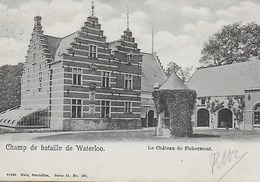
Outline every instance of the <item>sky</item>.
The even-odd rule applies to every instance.
[[[241,22],[245,24],[249,22],[255,22],[260,24],[260,1],[256,0],[94,0],[95,16],[98,17],[108,42],[119,39],[126,27],[126,10],[128,4],[129,12],[130,29],[133,33],[139,48],[144,52],[152,52],[152,29],[154,21],[154,49],[161,62],[165,69],[171,60],[183,67],[188,67],[192,66],[197,67],[201,65],[199,62],[203,45],[214,33],[220,31],[223,26],[237,22]],[[42,23],[44,34],[60,37],[63,37],[71,33],[80,29],[87,18],[91,13],[91,0],[0,0],[0,65],[9,64],[16,64],[19,62],[25,62],[25,58],[29,43],[33,27],[33,17],[38,15],[42,16]]]

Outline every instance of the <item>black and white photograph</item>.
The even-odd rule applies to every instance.
[[[258,154],[260,147],[260,1],[255,0],[28,0],[0,0],[0,157],[0,181],[162,181],[207,182],[258,181],[260,158]]]

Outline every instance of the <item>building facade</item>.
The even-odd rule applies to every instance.
[[[0,116],[0,126],[6,127],[31,129],[32,128],[45,128],[53,130],[86,130],[109,129],[129,129],[142,127],[141,116],[148,120],[147,104],[144,104],[144,91],[149,97],[149,110],[154,110],[151,94],[153,89],[146,90],[142,91],[143,88],[142,83],[151,84],[149,87],[153,88],[155,82],[162,83],[165,79],[162,67],[160,66],[158,58],[152,54],[145,53],[141,53],[129,27],[122,33],[121,39],[111,42],[107,42],[100,24],[97,17],[92,14],[83,25],[80,30],[62,38],[46,35],[44,34],[40,16],[34,17],[34,25],[21,78],[21,107],[15,110],[10,110]],[[152,78],[148,70],[154,70],[153,66],[157,66]],[[14,122],[8,122],[8,118],[15,113],[19,113],[10,121]],[[142,76],[148,77],[144,81]],[[152,115],[153,122],[156,115]]]
[[[258,71],[260,68],[260,62],[258,58],[250,58],[250,60],[246,62],[232,64],[206,68],[197,69],[188,83],[188,87],[196,91],[197,93],[197,103],[194,111],[193,120],[193,125],[196,127],[223,128],[229,128],[245,130],[250,130],[260,127],[260,110],[259,106],[260,100],[260,89],[259,91],[260,83],[260,75]]]

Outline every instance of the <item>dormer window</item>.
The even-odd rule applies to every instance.
[[[89,56],[92,58],[97,58],[97,46],[95,45],[90,45],[89,48]]]
[[[132,52],[130,53],[128,53],[127,56],[127,61],[126,59],[127,63],[128,64],[132,64],[133,63],[134,55]]]

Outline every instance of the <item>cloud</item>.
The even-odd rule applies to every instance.
[[[230,7],[226,9],[219,10],[216,12],[216,16],[221,19],[224,19],[231,22],[236,22],[240,21],[244,23],[253,22],[255,22],[260,23],[260,5],[255,3],[251,1],[243,1],[238,4],[238,5]]]
[[[206,19],[210,17],[211,13],[211,12],[208,8],[202,7],[198,8],[188,7],[190,6],[185,6],[181,8],[180,13],[184,16],[192,18],[199,18]]]
[[[163,31],[159,31],[159,32],[155,34],[155,47],[156,51],[160,53],[159,56],[160,59],[163,60],[163,66],[166,67],[169,62],[173,61],[180,65],[184,67],[187,66],[191,66],[196,65],[196,62],[199,58],[200,51],[200,47],[196,46],[196,43],[193,37],[185,34],[175,35],[174,36],[171,32]]]
[[[82,1],[65,0],[67,1],[59,0],[48,1],[40,0],[31,0],[20,5],[15,8],[8,8],[4,5],[0,3],[0,17],[1,23],[0,30],[1,46],[5,48],[1,50],[2,55],[6,56],[1,56],[1,60],[0,64],[4,64],[8,63],[13,64],[20,62],[24,62],[26,53],[33,28],[33,18],[37,15],[42,16],[42,22],[44,33],[50,35],[63,37],[71,33],[80,29],[86,19],[91,13],[91,1],[86,0]],[[101,4],[97,1],[95,1],[96,6],[97,16],[108,17],[108,14],[113,14],[113,8],[109,5]]]
[[[209,3],[204,0],[178,0],[174,1],[170,0],[144,0],[134,7],[130,8],[130,28],[141,51],[147,52],[151,52],[151,42],[152,22],[155,18],[155,50],[165,67],[169,61],[175,61],[182,66],[198,65],[201,51],[203,44],[212,34],[221,29],[224,25],[232,23],[240,20],[244,22],[255,21],[260,23],[260,7],[258,3],[250,1],[229,1],[219,0]],[[13,63],[21,61],[26,61],[24,57],[26,53],[33,26],[33,17],[37,15],[41,15],[43,28],[45,34],[62,37],[80,29],[86,19],[91,13],[91,1],[87,0],[78,1],[72,0],[54,0],[50,1],[40,0],[31,0],[21,4],[15,8],[8,8],[4,5],[0,3],[0,11],[1,27],[0,25],[1,53],[4,56],[0,64],[8,63]],[[126,13],[121,9],[113,5],[117,1],[106,2],[108,1],[95,1],[95,15],[98,17],[108,41],[116,40],[120,38],[126,28]]]

